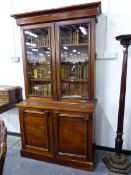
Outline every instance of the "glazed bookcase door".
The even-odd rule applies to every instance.
[[[54,67],[54,59],[53,55],[54,51],[54,47],[55,43],[53,46],[54,40],[54,28],[52,23],[48,24],[29,26],[23,27],[24,43],[24,60],[25,66],[24,70],[26,79],[25,82],[27,90],[27,95],[32,96],[50,98],[52,97],[55,98],[55,94],[51,93],[56,91],[53,88],[53,84],[55,89],[55,83],[54,79],[52,75]]]
[[[56,42],[59,42],[55,45],[59,48],[55,50],[57,55],[56,59],[59,72],[57,75],[58,87],[58,98],[66,99],[67,98],[84,99],[88,99],[90,95],[90,24],[89,20],[71,20],[73,21],[62,22],[58,22],[56,25]]]

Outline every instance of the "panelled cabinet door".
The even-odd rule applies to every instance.
[[[23,145],[24,149],[31,151],[40,152],[47,154],[51,154],[52,150],[52,139],[51,141],[52,133],[52,123],[50,114],[48,110],[43,111],[36,109],[25,109],[21,112],[23,112],[23,115],[21,119],[21,127],[22,133]]]
[[[46,23],[48,24],[43,24],[27,26],[22,27],[21,29],[23,36],[22,40],[24,47],[23,55],[24,59],[24,65],[26,69],[24,69],[25,77],[26,77],[25,82],[26,88],[26,95],[28,96],[32,96],[50,98],[56,98],[56,89],[55,91],[56,86],[54,78],[53,79],[55,73],[54,69],[55,65],[54,55],[55,56],[54,52],[55,48],[54,35],[54,23]]]
[[[57,69],[60,71],[57,73],[58,91],[58,98],[63,100],[68,98],[73,99],[71,98],[80,99],[86,99],[91,98],[93,85],[91,87],[91,70],[93,73],[94,69],[91,65],[94,65],[93,60],[94,62],[95,56],[95,55],[91,53],[91,48],[93,49],[94,46],[92,41],[94,41],[94,37],[93,37],[91,28],[93,24],[94,20],[93,22],[91,19],[79,19],[81,20],[76,20],[57,22],[55,23],[56,45],[57,49],[56,50],[56,57]]]
[[[87,161],[88,160],[92,161],[92,120],[89,114],[81,114],[75,113],[77,114],[65,113],[55,113],[53,117],[54,122],[54,126],[55,142],[56,143],[55,147],[55,151],[56,157],[59,157],[67,159]]]

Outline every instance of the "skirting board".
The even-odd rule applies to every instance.
[[[115,152],[115,148],[108,147],[104,146],[95,145],[95,149],[98,150],[108,151],[111,152]],[[122,153],[126,155],[131,155],[131,151],[129,150],[122,150]]]
[[[17,136],[20,137],[22,135],[20,133],[12,132],[7,132],[7,135],[13,136]]]
[[[115,148],[107,147],[105,146],[95,145],[95,149],[98,150],[108,151],[111,152],[115,152]],[[19,133],[11,132],[7,132],[7,134],[12,136],[16,136],[20,137],[22,135]],[[129,150],[122,150],[122,153],[127,155],[131,155],[131,151]]]

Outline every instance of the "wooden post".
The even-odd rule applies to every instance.
[[[123,56],[122,72],[121,79],[120,93],[119,104],[118,120],[117,127],[117,135],[115,141],[115,152],[114,154],[110,154],[106,157],[103,159],[105,163],[110,170],[114,172],[125,174],[127,174],[131,169],[131,164],[128,160],[122,153],[122,149],[123,141],[122,137],[123,133],[123,125],[124,117],[125,103],[126,85],[127,68],[128,54],[128,48],[130,44],[131,46],[131,35],[121,35],[116,37],[116,40],[119,40],[121,44],[124,47]]]

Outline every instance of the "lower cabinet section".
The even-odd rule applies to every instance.
[[[58,109],[57,110],[51,109],[44,109],[20,107],[19,109],[20,117],[21,136],[22,142],[22,146],[21,155],[24,156],[40,160],[45,161],[51,162],[73,167],[88,170],[93,170],[93,112],[86,113],[84,112],[66,111]]]

